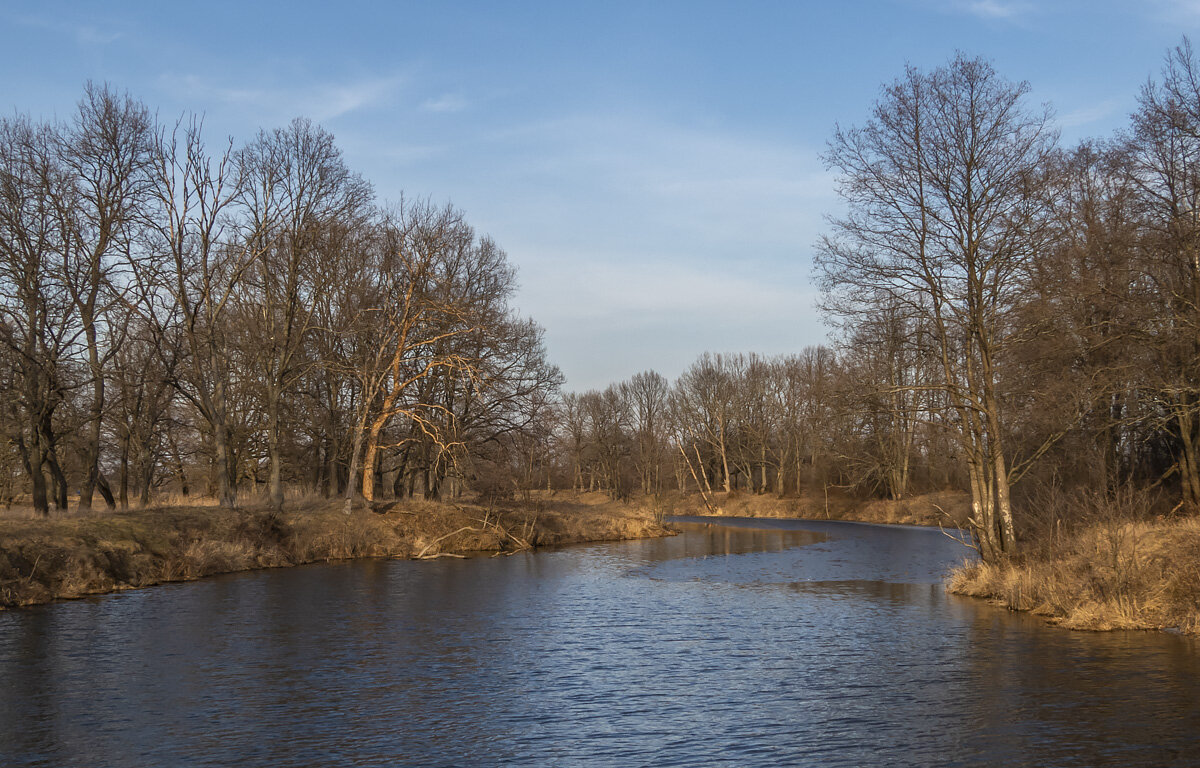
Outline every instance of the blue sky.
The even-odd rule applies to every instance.
[[[1124,124],[1141,87],[1185,34],[1200,38],[1200,0],[1145,0],[1141,2],[1022,2],[1018,0],[897,0],[873,2],[396,2],[180,4],[112,2],[0,2],[2,108],[43,118],[69,117],[86,80],[106,81],[142,99],[166,119],[187,111],[203,112],[213,140],[230,134],[239,142],[303,114],[335,133],[350,165],[372,181],[381,200],[413,195],[456,204],[479,230],[494,237],[519,269],[518,309],[546,327],[549,353],[568,377],[568,389],[595,388],[652,367],[672,379],[703,351],[792,352],[825,339],[810,280],[812,246],[838,202],[820,156],[835,124],[861,124],[883,84],[901,74],[907,62],[926,69],[942,65],[958,50],[988,58],[1007,79],[1030,81],[1033,101],[1053,104],[1065,144],[1110,135]]]

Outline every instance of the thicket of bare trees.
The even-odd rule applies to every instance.
[[[246,488],[257,489],[279,506],[286,485],[373,501],[385,480],[388,494],[433,496],[494,480],[492,467],[509,464],[531,436],[542,435],[561,377],[546,358],[539,327],[510,308],[515,276],[501,248],[472,229],[458,210],[416,199],[385,208],[376,203],[370,184],[348,168],[331,134],[303,119],[260,134],[244,146],[209,142],[197,117],[161,126],[141,102],[106,87],[88,85],[72,121],[42,124],[22,115],[0,121],[0,386],[4,390],[0,492],[10,499],[27,491],[37,511],[66,507],[72,491],[86,510],[98,490],[108,507],[148,502],[158,489],[211,494],[230,507]]]
[[[1027,85],[1008,82],[983,61],[962,56],[928,73],[911,68],[885,88],[863,126],[837,129],[825,155],[846,205],[818,246],[817,272],[836,340],[792,355],[705,354],[672,383],[651,370],[597,391],[558,395],[561,375],[546,359],[540,328],[511,310],[514,273],[498,245],[476,233],[456,209],[415,200],[380,207],[368,182],[348,169],[330,134],[301,119],[242,145],[208,143],[195,117],[160,126],[142,103],[106,88],[88,86],[72,121],[49,125],[18,116],[0,121],[0,416],[0,495],[29,494],[38,510],[67,506],[70,490],[86,508],[97,492],[109,506],[149,501],[158,488],[213,494],[229,506],[250,486],[280,505],[287,485],[351,498],[564,488],[603,490],[616,497],[679,490],[800,495],[836,486],[891,499],[956,487],[971,493],[975,538],[988,559],[1016,551],[1038,487],[1159,488],[1177,509],[1200,510],[1200,63],[1187,40],[1168,55],[1160,78],[1145,85],[1126,131],[1070,149],[1061,147],[1048,109],[1029,104]]]
[[[564,399],[558,442],[573,485],[627,493],[652,457],[656,491],[665,479],[677,488],[791,494],[834,484],[892,499],[927,490],[961,488],[971,494],[975,538],[986,559],[1017,551],[1022,523],[1037,517],[1038,488],[1084,488],[1112,494],[1129,487],[1157,488],[1176,510],[1200,511],[1200,63],[1187,40],[1168,54],[1161,76],[1144,87],[1128,129],[1109,139],[1062,149],[1048,109],[1028,103],[1028,85],[1007,82],[984,61],[960,56],[929,73],[913,69],[885,88],[864,126],[836,130],[826,155],[846,208],[818,245],[817,271],[828,315],[837,329],[834,345],[772,360],[748,355],[704,355],[673,384],[649,441],[633,419],[637,380]]]
[[[892,455],[878,446],[890,443],[892,423],[882,424],[863,402],[861,393],[844,388],[848,378],[870,375],[825,347],[810,347],[795,355],[768,358],[752,354],[703,355],[672,385],[656,371],[644,372],[604,390],[565,394],[559,406],[554,446],[560,463],[546,467],[553,476],[539,480],[558,487],[606,491],[618,499],[631,493],[658,494],[671,490],[738,491],[791,495],[835,485],[903,497],[909,488],[894,486]],[[926,444],[929,430],[917,424],[913,415],[905,443],[903,482],[915,476],[929,483],[931,469],[917,453],[932,454]]]

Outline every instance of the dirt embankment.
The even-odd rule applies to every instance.
[[[1183,518],[1142,521],[1113,520],[1089,524],[1072,533],[1051,536],[1049,541],[1019,557],[996,563],[968,563],[952,574],[947,588],[953,593],[985,598],[1014,610],[1029,611],[1067,628],[1090,630],[1135,629],[1169,629],[1200,635],[1200,517]]]
[[[343,514],[341,502],[311,502],[288,505],[282,513],[261,506],[228,510],[213,506],[175,506],[122,512],[59,516],[48,519],[0,519],[0,607],[18,606],[197,578],[220,573],[364,557],[426,558],[476,552],[510,552],[537,547],[660,536],[670,533],[648,509],[612,503],[595,493],[488,505],[423,502],[404,502]]]

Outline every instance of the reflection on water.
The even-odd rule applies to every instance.
[[[939,580],[965,550],[935,530],[828,522],[732,521],[690,523],[674,538],[466,561],[370,561],[246,574],[0,614],[0,765],[142,766],[491,765],[1195,765],[1200,759],[1200,654],[1193,639],[1150,633],[1074,633],[1045,626],[1039,620],[944,594]]]

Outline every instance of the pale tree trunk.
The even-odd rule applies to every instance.
[[[344,505],[344,514],[351,514],[353,501],[358,486],[355,480],[358,474],[364,434],[367,428],[367,415],[364,404],[364,411],[358,422],[354,431]]]
[[[972,456],[967,459],[968,478],[971,490],[972,523],[979,540],[979,551],[985,561],[994,561],[998,551],[992,501],[983,474],[983,465],[977,457]]]
[[[374,501],[374,490],[377,465],[379,458],[379,437],[390,415],[386,409],[391,406],[389,401],[385,406],[384,412],[371,423],[366,442],[366,452],[362,466],[361,493],[368,502]]]
[[[731,480],[727,455],[724,427],[722,423],[721,428],[722,433],[719,443],[723,473],[723,482],[724,490],[727,494],[731,492]]]
[[[374,501],[374,491],[375,469],[378,451],[375,435],[371,435],[368,439],[362,469],[361,494],[368,503]]]
[[[1001,441],[998,409],[993,397],[988,397],[988,425],[991,432],[989,443],[992,463],[992,480],[994,484],[996,504],[996,513],[1000,536],[999,545],[1003,553],[1011,555],[1018,551],[1010,497],[1010,490],[1006,462]]]

